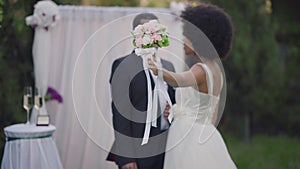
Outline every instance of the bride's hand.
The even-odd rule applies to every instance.
[[[149,69],[151,69],[154,75],[158,75],[158,70],[156,66],[152,60],[150,59],[148,59]]]

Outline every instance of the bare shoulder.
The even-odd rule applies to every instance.
[[[200,64],[195,64],[191,67],[190,71],[196,76],[194,77],[198,77],[202,79],[207,76],[206,75],[206,74],[204,69],[202,65]]]
[[[194,64],[191,68],[190,70],[192,74],[193,74],[195,79],[197,83],[198,89],[199,90],[203,92],[207,91],[206,90],[206,73],[202,65],[200,64]],[[204,86],[204,90],[203,88]]]

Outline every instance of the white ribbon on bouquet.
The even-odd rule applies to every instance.
[[[147,144],[149,139],[150,134],[151,126],[156,127],[157,127],[157,121],[158,101],[161,99],[165,99],[170,106],[170,113],[168,117],[168,122],[169,120],[170,124],[174,116],[172,109],[172,103],[167,90],[164,86],[162,67],[162,65],[160,57],[156,55],[156,59],[154,61],[153,56],[154,54],[155,56],[157,49],[155,48],[136,48],[135,50],[135,54],[142,57],[143,63],[143,67],[146,75],[147,83],[148,98],[147,111],[146,121],[145,125],[145,129],[142,143],[141,145]],[[148,59],[151,59],[156,66],[158,70],[157,80],[155,82],[155,87],[153,93],[152,92],[152,88],[150,76],[148,69],[149,69]],[[160,91],[163,94],[159,94]],[[160,98],[160,97],[164,97],[165,98]]]

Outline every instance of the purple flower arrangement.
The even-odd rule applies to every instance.
[[[59,102],[60,103],[64,102],[63,101],[63,98],[62,97],[54,88],[50,87],[48,87],[47,92],[45,97],[45,101],[55,100]]]

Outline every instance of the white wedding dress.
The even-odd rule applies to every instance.
[[[208,90],[208,94],[199,92],[191,87],[177,88],[176,93],[176,104],[174,107],[174,120],[169,130],[166,152],[165,156],[164,169],[235,169],[236,167],[231,158],[221,135],[211,122],[213,117],[214,112],[219,101],[219,96],[213,96],[213,76],[209,68],[204,63],[199,63],[206,72]]]

